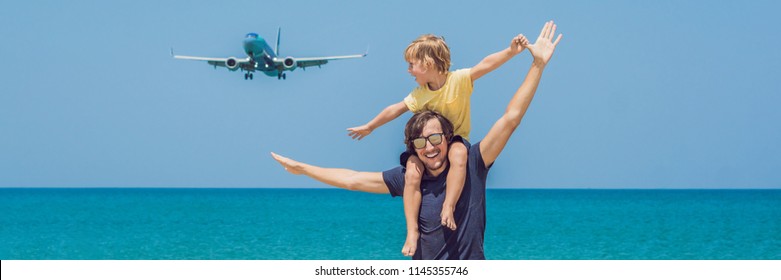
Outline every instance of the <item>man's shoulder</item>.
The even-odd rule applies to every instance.
[[[474,166],[471,168],[486,170],[490,168],[490,166],[487,167],[483,159],[482,154],[480,147],[482,141],[478,141],[477,143],[471,145],[466,147],[468,147],[468,163]]]
[[[396,167],[382,172],[383,180],[390,193],[393,197],[397,196],[401,196],[403,194],[404,182],[404,176],[405,168],[401,166]]]

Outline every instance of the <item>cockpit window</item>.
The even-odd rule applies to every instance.
[[[258,38],[258,34],[254,33],[249,33],[245,36],[248,38]]]

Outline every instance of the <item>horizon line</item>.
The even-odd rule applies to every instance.
[[[489,187],[485,190],[781,190],[781,187],[712,187],[708,188],[686,187],[659,187],[655,188],[641,187],[620,187],[616,188],[610,187],[551,187],[547,188],[541,187]],[[147,187],[143,186],[139,187],[8,187],[0,186],[0,189],[201,189],[205,190],[214,189],[257,189],[280,190],[334,190],[349,191],[336,187]]]

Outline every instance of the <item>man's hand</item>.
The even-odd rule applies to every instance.
[[[553,21],[548,21],[544,26],[536,42],[532,45],[525,45],[529,50],[534,58],[534,64],[545,66],[551,58],[556,47],[562,37],[560,33],[554,43],[553,39],[556,30],[556,26]]]
[[[279,155],[272,152],[271,153],[272,157],[282,165],[285,169],[287,171],[295,175],[299,175],[303,173],[303,168],[302,163],[296,161]]]
[[[296,161],[276,154],[272,152],[271,156],[283,166],[286,171],[295,175],[304,175],[321,182],[332,186],[349,190],[373,193],[379,193],[388,194],[389,190],[385,183],[381,172],[360,172],[348,169],[338,168],[325,168]]]
[[[510,43],[510,47],[509,47],[513,55],[516,55],[520,53],[526,48],[525,46],[529,44],[528,39],[522,34],[520,34],[515,37],[514,37]]]
[[[346,129],[351,132],[347,135],[351,137],[353,138],[351,139],[363,140],[361,139],[369,135],[373,130],[367,125],[361,125],[363,126],[354,127]]]

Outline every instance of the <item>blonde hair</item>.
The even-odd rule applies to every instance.
[[[449,71],[450,65],[450,52],[449,48],[442,37],[431,34],[425,34],[414,40],[406,49],[404,55],[405,60],[409,62],[416,61],[421,61],[425,65],[429,66],[433,65],[440,73],[445,73]]]

